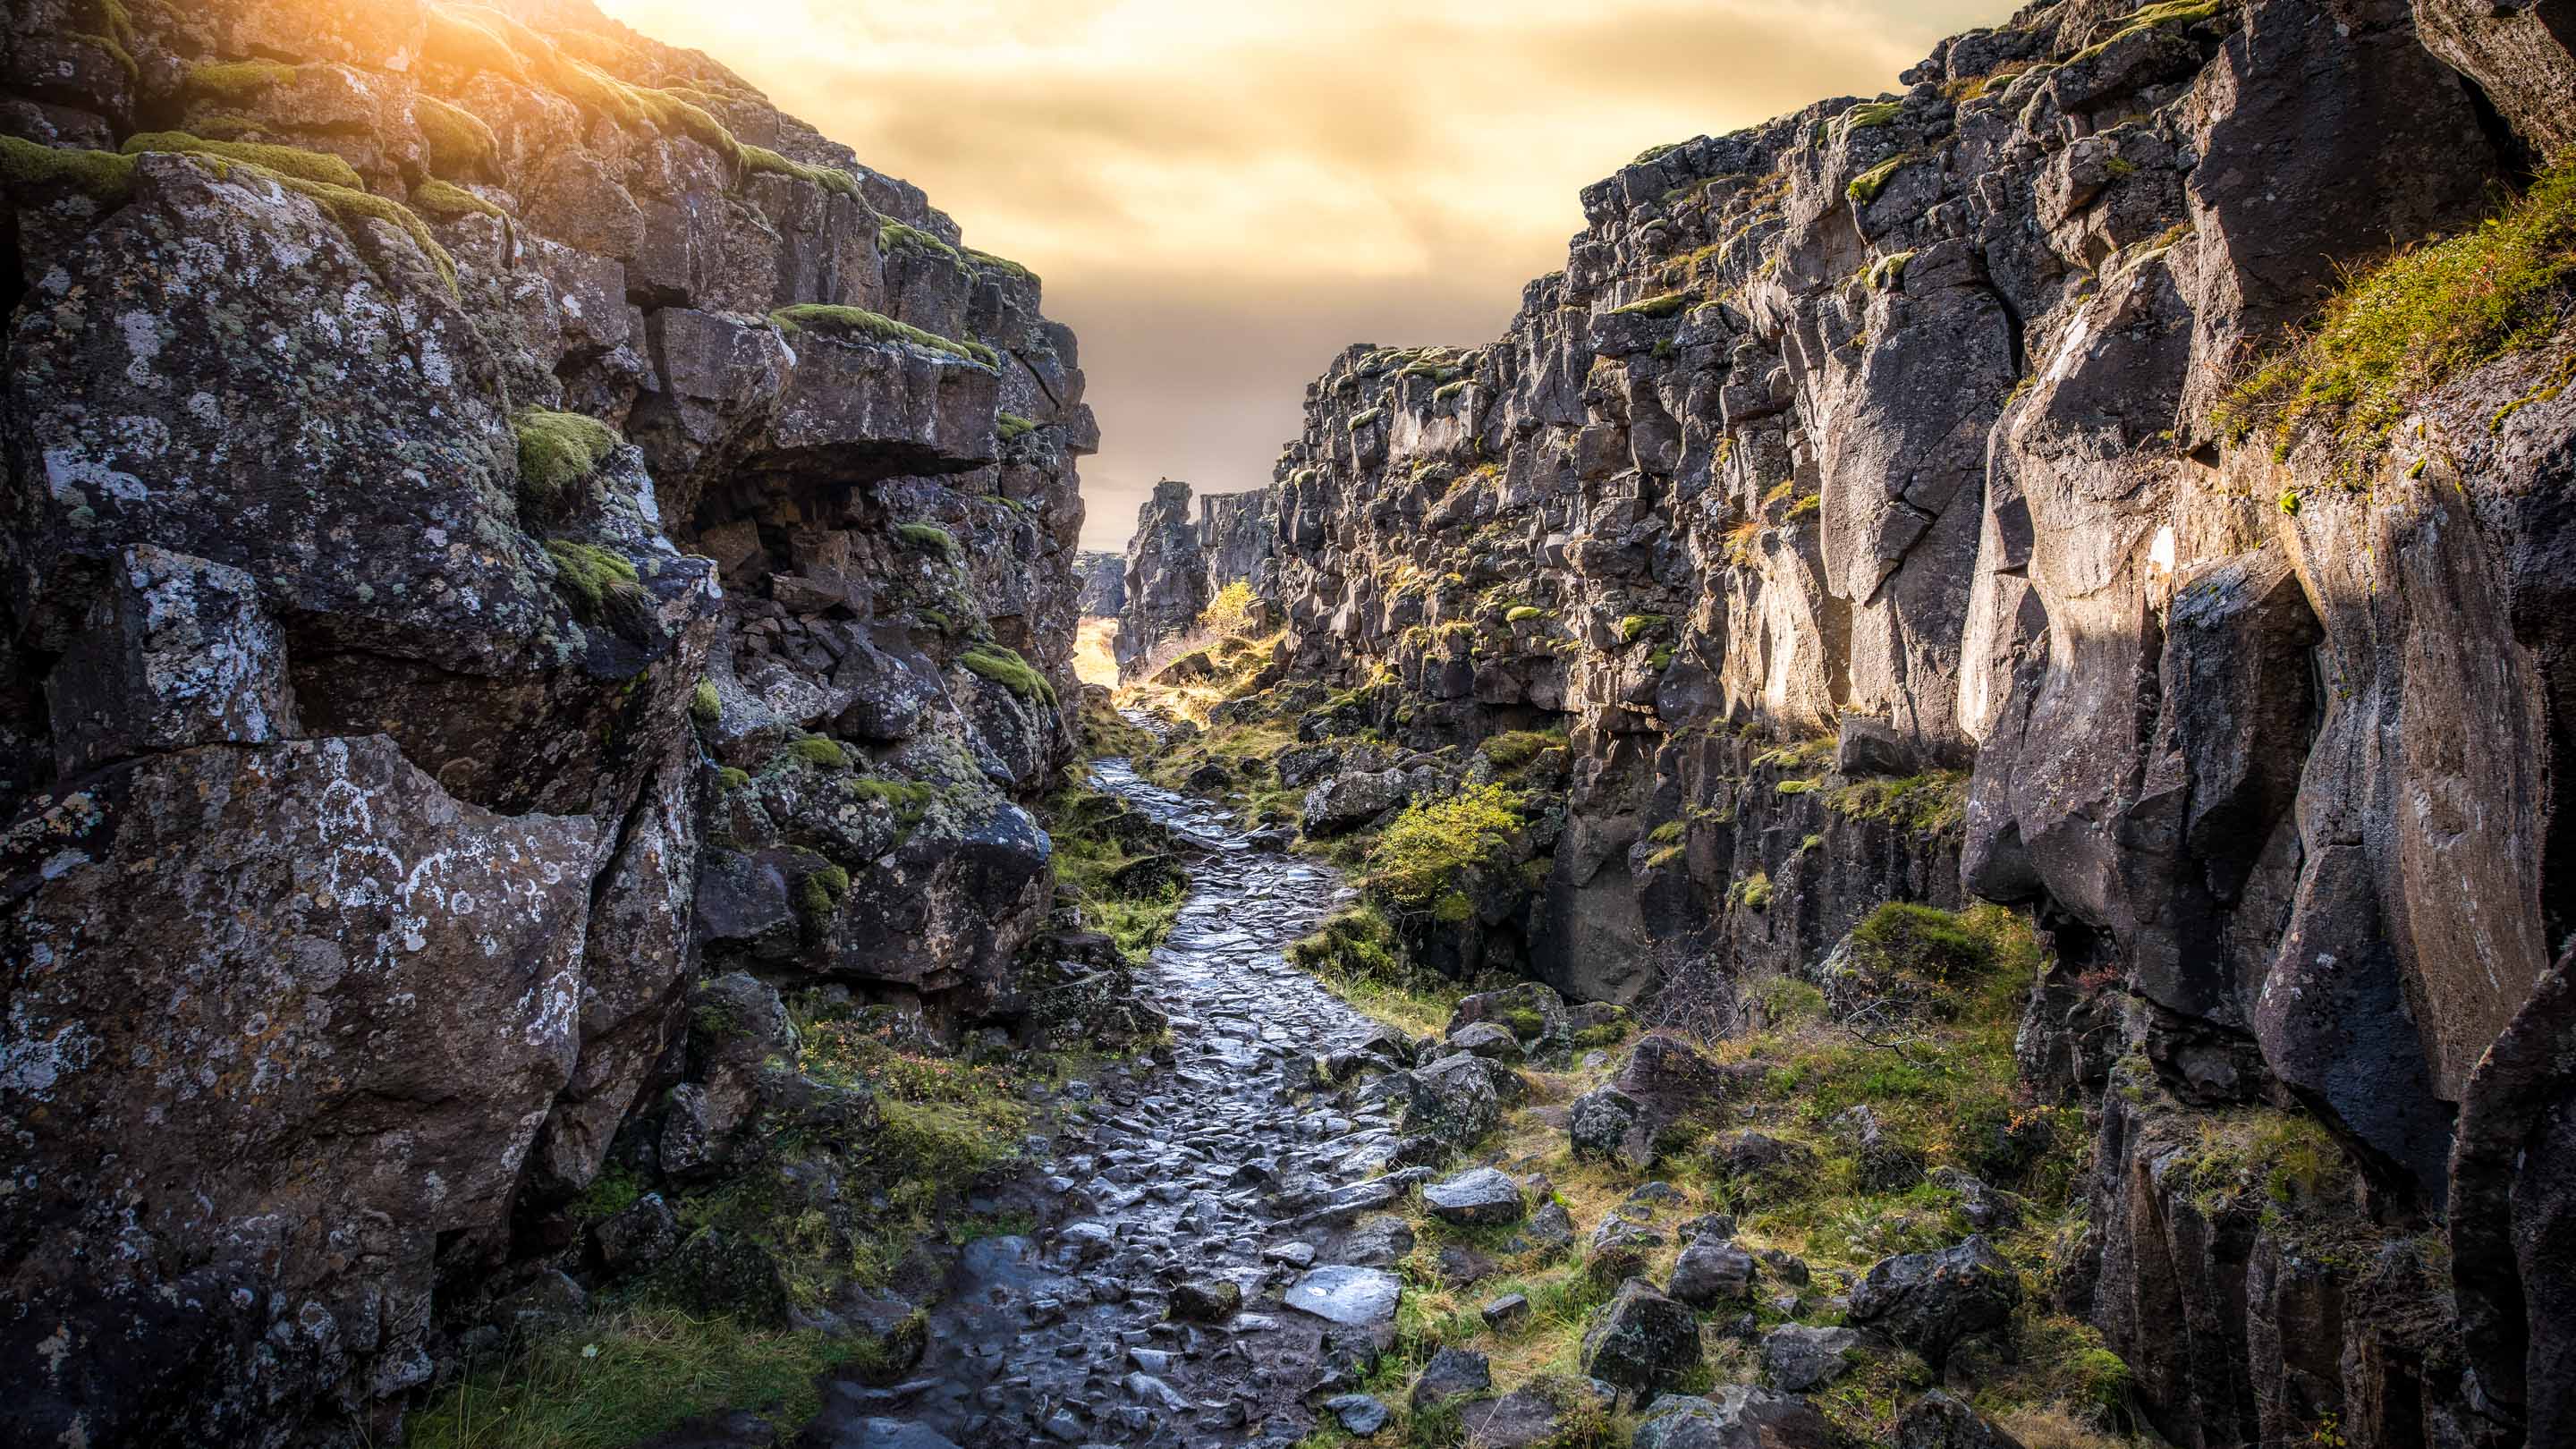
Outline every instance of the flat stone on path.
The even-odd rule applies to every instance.
[[[1521,1220],[1527,1209],[1519,1187],[1500,1171],[1489,1167],[1475,1169],[1423,1189],[1423,1198],[1433,1214],[1443,1220],[1462,1225],[1506,1225]]]
[[[1287,1305],[1344,1327],[1369,1329],[1392,1325],[1402,1284],[1394,1274],[1378,1269],[1333,1265],[1313,1269],[1299,1277],[1284,1297]]]

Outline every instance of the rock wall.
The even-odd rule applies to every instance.
[[[620,1130],[664,1114],[683,994],[698,974],[742,966],[782,985],[833,983],[946,1027],[1013,1011],[1012,958],[1051,904],[1049,844],[1023,806],[1069,755],[1078,457],[1097,444],[1071,334],[1042,317],[1035,277],[972,249],[915,188],[869,170],[706,57],[654,44],[576,0],[158,5],[42,0],[8,10],[0,45],[0,305],[7,311],[0,654],[0,1262],[0,1439],[50,1445],[383,1443],[528,1224],[590,1183]]]
[[[2094,1223],[2070,1299],[2136,1365],[2157,1427],[2186,1444],[2302,1443],[2328,1415],[2377,1444],[2553,1444],[2576,1430],[2551,1365],[2568,1351],[2565,967],[2549,951],[2568,934],[2566,643],[2576,396],[2557,385],[2572,329],[2450,381],[2362,462],[2331,436],[2230,438],[2213,412],[2245,364],[2386,243],[2475,224],[2499,183],[2566,143],[2567,7],[2256,0],[2136,9],[2120,0],[2060,0],[1944,43],[1892,97],[1832,100],[1740,133],[1657,148],[1590,189],[1565,271],[1532,282],[1504,339],[1480,349],[1352,347],[1309,389],[1306,427],[1277,465],[1278,582],[1301,672],[1345,688],[1308,737],[1375,729],[1416,750],[1550,726],[1570,732],[1572,778],[1542,884],[1441,934],[1461,964],[1517,964],[1578,995],[1638,1002],[1805,965],[1876,900],[1974,895],[2033,908],[2058,946],[2022,1043],[2033,1084],[2101,1108]],[[2208,1224],[2160,1180],[2201,1121],[2265,1102],[2315,1112],[2366,1172],[2383,1258],[2365,1266],[2237,1224]],[[2114,1060],[2140,1063],[2140,1103],[2108,1092]]]
[[[1116,649],[1122,672],[1132,672],[1158,645],[1191,631],[1212,597],[1231,583],[1245,582],[1266,599],[1273,589],[1276,543],[1274,501],[1270,490],[1200,497],[1198,518],[1190,515],[1191,488],[1186,482],[1163,480],[1139,510],[1137,530],[1128,544],[1123,611]]]

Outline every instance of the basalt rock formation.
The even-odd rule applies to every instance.
[[[1265,598],[1274,593],[1275,514],[1270,490],[1200,497],[1197,519],[1190,517],[1191,488],[1186,482],[1164,480],[1139,510],[1137,530],[1128,544],[1117,657],[1122,670],[1130,672],[1161,644],[1190,631],[1214,596],[1230,584],[1243,581]]]
[[[44,0],[9,8],[0,42],[0,275],[7,315],[0,674],[0,1439],[32,1445],[383,1443],[477,1305],[623,1140],[697,1152],[743,1104],[686,1076],[716,1069],[680,1043],[692,980],[832,986],[948,1030],[1025,1008],[1014,960],[1051,908],[1050,844],[1024,806],[1069,757],[1077,458],[1097,442],[1070,333],[1042,317],[1034,276],[975,250],[913,187],[870,170],[710,60],[644,39],[577,0],[315,5]]]
[[[2091,1104],[2098,1130],[2090,1232],[2057,1291],[2110,1337],[2159,1429],[2188,1446],[2298,1443],[2327,1423],[2357,1444],[2552,1444],[2576,1432],[2559,1364],[2575,1346],[2563,1245],[2570,1206],[2568,899],[2570,485],[2576,485],[2575,327],[2561,319],[2449,378],[2378,436],[2230,426],[2230,389],[2358,263],[2478,220],[2568,139],[2567,7],[2330,0],[2055,0],[1944,43],[1895,96],[1828,101],[1747,131],[1657,148],[1590,189],[1565,271],[1532,282],[1505,338],[1481,349],[1352,347],[1309,389],[1306,428],[1278,463],[1276,585],[1302,674],[1341,690],[1300,727],[1309,741],[1376,732],[1339,762],[1400,801],[1442,748],[1557,727],[1568,733],[1562,803],[1533,825],[1525,875],[1465,890],[1407,931],[1421,960],[1529,971],[1577,997],[1637,1002],[1804,974],[1879,901],[1985,899],[2033,908],[2056,945],[2020,1042],[2032,1091]],[[2206,1125],[2267,1106],[2314,1114],[2369,1183],[2332,1229],[2206,1208],[2168,1176]]]

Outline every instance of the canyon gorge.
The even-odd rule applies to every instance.
[[[2576,35],[2567,0],[2044,0],[1943,42],[1891,90],[1648,149],[1581,194],[1584,229],[1488,345],[1355,344],[1329,362],[1263,490],[1155,486],[1124,554],[1083,551],[1079,461],[1100,446],[1074,332],[1044,315],[1039,278],[707,56],[658,43],[578,0],[20,0],[0,36],[7,522],[0,535],[0,1443],[918,1449],[1086,1445],[2543,1449],[2576,1441],[2576,866]]]

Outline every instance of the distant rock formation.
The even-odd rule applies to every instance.
[[[1088,551],[1077,554],[1074,566],[1080,585],[1078,611],[1084,618],[1117,618],[1123,611],[1127,560],[1123,554],[1104,551]]]
[[[1276,580],[1276,499],[1271,489],[1200,497],[1197,519],[1190,517],[1191,487],[1185,482],[1163,480],[1139,511],[1139,521],[1126,555],[1123,611],[1116,649],[1122,672],[1130,672],[1160,644],[1190,631],[1212,598],[1229,584],[1244,581],[1262,598],[1271,598]]]

